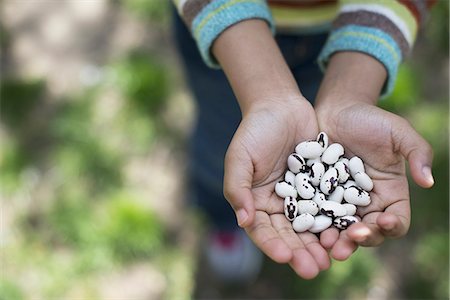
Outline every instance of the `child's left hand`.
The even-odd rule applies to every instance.
[[[386,237],[393,238],[398,238],[406,234],[410,225],[410,200],[404,160],[408,160],[411,174],[415,182],[422,187],[429,188],[434,184],[431,173],[432,151],[430,146],[409,124],[405,119],[367,103],[347,99],[346,101],[335,101],[336,105],[329,104],[316,110],[320,129],[328,133],[330,140],[341,143],[345,148],[345,152],[352,156],[357,155],[364,161],[367,174],[372,178],[374,185],[371,195],[372,202],[369,206],[358,208],[358,213],[362,218],[362,222],[354,224],[347,229],[339,233],[337,229],[328,229],[321,234],[321,242],[324,247],[331,249],[331,257],[340,260],[345,260],[355,251],[358,245],[365,246],[379,246]]]

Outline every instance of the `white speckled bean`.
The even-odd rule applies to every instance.
[[[321,159],[325,164],[332,165],[336,163],[339,159],[340,157],[344,155],[344,150],[343,146],[337,143],[332,143],[323,153]]]
[[[329,140],[328,135],[324,132],[320,132],[317,137],[317,141],[325,150],[328,146],[328,144]]]
[[[346,189],[353,186],[357,186],[356,182],[352,180],[348,180],[343,186],[345,190]]]
[[[337,186],[333,192],[329,195],[328,200],[331,201],[339,203],[342,203],[343,198],[345,189],[341,186]]]
[[[315,186],[319,186],[320,182],[321,179],[325,172],[325,166],[321,163],[320,162],[313,164],[311,167],[311,174],[310,179],[311,183]]]
[[[322,158],[318,157],[313,159],[308,159],[306,162],[307,166],[310,167],[315,163],[321,163],[321,159]]]
[[[341,204],[336,202],[331,201],[327,201],[321,205],[320,210],[321,214],[334,218],[346,215],[346,211],[345,207]]]
[[[338,174],[336,169],[332,167],[330,167],[324,174],[322,177],[320,184],[320,190],[326,195],[328,195],[333,192],[336,187],[338,184]]]
[[[324,215],[317,215],[314,219],[314,223],[310,229],[309,227],[309,231],[313,233],[319,233],[331,226],[332,222],[332,218],[328,217]]]
[[[298,154],[296,153],[290,154],[287,160],[287,163],[289,170],[295,174],[296,174],[302,171],[305,171],[306,165],[305,159]]]
[[[356,210],[357,210],[356,206],[354,204],[346,203],[344,204],[342,204],[345,208],[347,212],[346,215],[352,216],[356,214]]]
[[[333,167],[337,169],[338,173],[339,181],[339,183],[345,183],[350,177],[350,172],[347,166],[344,162],[340,161],[339,161],[335,163]]]
[[[351,224],[359,222],[359,221],[356,217],[352,216],[344,216],[337,218],[333,221],[333,225],[337,228],[343,230],[347,229]]]
[[[369,192],[373,189],[373,182],[369,176],[366,173],[358,172],[354,175],[354,179],[357,185],[363,189]]]
[[[294,231],[299,232],[304,232],[311,228],[313,225],[315,220],[314,216],[313,216],[310,214],[304,213],[306,214],[301,214],[295,218],[292,224]]]
[[[295,152],[302,156],[303,158],[308,159],[320,157],[321,154],[323,153],[324,149],[317,141],[306,141],[297,145],[295,149]]]
[[[286,182],[282,181],[283,182],[278,182],[275,186],[275,193],[280,197],[284,199],[284,198],[288,197],[292,197],[296,198],[297,196],[297,192],[295,188],[291,185]]]
[[[304,182],[299,185],[296,186],[297,188],[298,195],[303,199],[311,199],[314,197],[315,193],[316,190],[314,186],[308,182]]]
[[[338,161],[344,163],[348,168],[349,160],[349,159],[345,157],[341,157]]]
[[[292,172],[288,170],[287,170],[285,174],[285,178],[284,176],[285,181],[293,186],[295,186],[295,174]]]
[[[347,188],[344,193],[344,198],[346,202],[359,206],[365,206],[369,205],[371,201],[369,193],[358,187],[354,186]]]
[[[295,181],[294,179],[295,184],[294,186],[298,189],[302,184],[309,183],[310,178],[308,174],[302,173],[300,173],[295,176]]]
[[[363,162],[359,157],[355,156],[349,160],[348,168],[349,167],[350,174],[351,174],[353,178],[354,176],[357,172],[364,172],[365,174],[365,170]]]
[[[313,201],[320,207],[322,203],[324,203],[326,200],[326,196],[317,189],[316,192],[316,193],[312,199],[312,201]]]
[[[286,197],[284,201],[284,212],[287,219],[292,222],[297,216],[298,214],[298,208],[297,201],[295,198],[291,197]]]
[[[316,215],[319,211],[319,206],[314,201],[310,200],[299,200],[297,203],[298,209],[298,213],[300,214],[307,213],[312,215]]]

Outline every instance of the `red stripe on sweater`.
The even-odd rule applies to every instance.
[[[300,1],[284,0],[268,0],[268,2],[269,6],[278,7],[312,7],[325,6],[333,4],[337,4],[338,0],[304,0]]]
[[[420,26],[420,13],[417,8],[415,4],[412,1],[408,0],[398,0],[398,2],[402,4],[411,12],[415,19],[418,26]]]
[[[426,0],[427,8],[431,8],[433,6],[437,3],[437,0]]]

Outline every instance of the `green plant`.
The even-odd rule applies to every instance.
[[[1,279],[0,282],[0,300],[20,300],[24,299],[24,296],[22,292],[18,286],[12,282],[5,279]]]
[[[146,53],[137,51],[132,53],[120,61],[112,67],[115,75],[115,82],[124,96],[129,108],[149,116],[154,116],[159,112],[167,98],[169,91],[169,83],[168,72],[165,66],[149,53]]]
[[[31,80],[3,79],[0,83],[0,97],[1,101],[0,120],[10,127],[11,129],[15,130],[19,127],[24,125],[25,121],[27,121],[31,112],[38,104],[45,91],[45,82],[39,79]]]
[[[60,243],[75,247],[83,247],[92,240],[91,236],[96,234],[96,230],[92,207],[93,208],[96,199],[90,198],[85,188],[79,183],[74,186],[67,184],[63,185],[61,189],[56,192],[55,200],[46,218],[49,224],[48,229],[52,235],[54,240]]]
[[[166,22],[168,18],[170,5],[168,1],[152,0],[123,0],[122,3],[125,7],[127,9],[134,14],[143,19],[153,22]]]
[[[344,262],[333,261],[331,268],[325,272],[319,274],[318,278],[308,281],[302,280],[295,276],[291,279],[290,286],[292,290],[289,294],[300,298],[311,299],[346,299],[351,298],[354,294],[365,295],[370,284],[370,281],[373,275],[377,270],[377,259],[372,251],[365,249],[360,249],[352,255],[351,259]]]
[[[21,176],[22,172],[28,165],[32,163],[32,160],[25,149],[19,146],[15,139],[11,138],[3,141],[2,146],[0,150],[0,185],[2,190],[8,194],[16,190],[20,186],[21,182]]]
[[[404,64],[399,68],[398,75],[396,82],[395,87],[391,95],[387,98],[383,100],[379,101],[379,106],[389,111],[397,112],[413,107],[419,100],[420,91],[420,86],[415,71],[410,64]]]
[[[122,182],[122,177],[120,169],[122,165],[122,159],[119,151],[108,146],[101,138],[101,134],[97,131],[94,123],[92,119],[92,107],[95,100],[95,93],[86,95],[66,104],[62,107],[51,125],[52,134],[56,144],[53,150],[52,157],[56,166],[60,169],[64,181],[72,181],[81,178],[87,185],[91,193],[96,194],[101,193],[101,191],[116,187]]]
[[[108,204],[106,220],[102,232],[109,246],[117,258],[122,261],[128,261],[143,258],[147,258],[156,253],[160,250],[163,244],[164,233],[163,232],[163,227],[154,212],[139,205],[129,195],[121,194],[110,200]]]

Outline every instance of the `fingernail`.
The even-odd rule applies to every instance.
[[[244,210],[246,209],[239,209],[236,213],[238,224],[238,225],[242,227],[242,226],[248,218],[248,213]]]
[[[362,242],[366,240],[370,234],[371,232],[369,228],[367,227],[361,227],[356,230],[355,231],[356,236],[357,234],[357,238],[358,242]]]
[[[431,172],[431,168],[429,166],[425,166],[422,168],[422,172],[424,176],[430,185],[430,186],[434,185],[434,180],[433,176]]]

